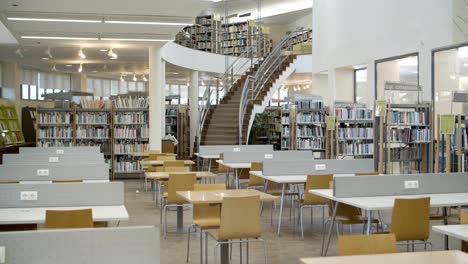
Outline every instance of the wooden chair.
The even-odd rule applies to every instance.
[[[264,186],[264,179],[251,174],[250,175],[250,171],[262,171],[263,167],[263,163],[261,162],[253,162],[252,161],[251,166],[249,173],[249,180],[244,186],[244,187],[249,188],[263,188]]]
[[[430,223],[429,219],[430,213],[430,197],[425,198],[407,199],[395,199],[392,215],[392,219],[390,233],[394,233],[397,242],[406,241],[407,249],[409,252],[409,245],[412,244],[412,252],[414,249],[415,241],[422,241],[426,249],[427,244],[433,245],[427,241],[430,234]]]
[[[355,176],[378,176],[379,174],[379,172],[377,171],[373,171],[375,172],[367,172],[355,173]]]
[[[176,161],[176,156],[168,155],[163,155],[159,154],[161,155],[156,156],[156,160],[169,161]]]
[[[53,180],[52,183],[81,183],[84,181],[82,180]]]
[[[46,210],[45,225],[44,227],[47,229],[55,229],[78,228],[90,228],[94,227],[92,213],[92,209],[82,209],[80,210]]]
[[[185,165],[185,161],[181,160],[166,160],[165,159],[163,167],[164,166],[165,167],[184,167]]]
[[[0,184],[19,184],[19,181],[3,181],[5,182],[0,182]]]
[[[333,180],[333,174],[329,174],[325,175],[308,175],[306,183],[304,190],[304,198],[299,200],[294,201],[299,205],[299,218],[301,230],[301,237],[303,240],[303,208],[311,208],[311,223],[313,218],[313,208],[315,207],[322,208],[322,228],[324,228],[325,222],[325,209],[329,204],[329,200],[309,193],[309,190],[318,189],[329,189],[329,182]]]
[[[398,253],[396,239],[394,234],[375,234],[373,235],[355,235],[339,236],[338,241],[338,246],[339,256],[363,255],[372,254]]]
[[[164,238],[166,237],[167,229],[167,215],[166,215],[168,207],[185,207],[187,202],[178,196],[177,196],[176,192],[181,191],[192,191],[196,182],[196,173],[182,173],[180,174],[170,174],[167,186],[167,193],[164,193],[162,212],[163,212],[160,217],[160,222],[162,222],[162,218],[164,218]]]
[[[467,223],[468,225],[468,213],[465,212],[460,214],[460,224],[466,225]],[[466,241],[461,241],[461,250],[468,253],[468,242]]]
[[[203,256],[202,252],[203,244],[203,236],[202,231],[208,229],[219,228],[220,222],[220,207],[216,205],[204,204],[200,204],[196,205],[193,205],[193,225],[189,228],[188,233],[187,252],[186,261],[189,262],[190,241],[190,237],[192,230],[192,228],[195,233],[198,227],[200,234],[200,259],[203,264]],[[194,184],[194,191],[217,190],[226,190],[226,184]],[[205,248],[207,248],[207,233],[205,233]],[[207,255],[205,255],[205,259],[207,260]]]
[[[225,197],[222,203],[220,223],[220,228],[206,230],[210,236],[216,240],[215,251],[215,260],[218,258],[217,253],[217,247],[222,244],[243,243],[247,243],[247,264],[248,262],[248,245],[252,242],[263,242],[265,263],[267,263],[266,246],[265,241],[261,237],[260,202],[259,196],[248,196],[246,197]],[[242,259],[242,250],[240,258]]]

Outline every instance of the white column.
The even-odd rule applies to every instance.
[[[165,69],[166,63],[164,60],[162,60],[161,65],[161,96],[158,98],[160,98],[161,118],[161,124],[160,122],[161,128],[161,134],[163,138],[166,134],[166,130],[165,125],[166,127],[165,120],[166,120],[165,115],[165,93],[166,81],[165,77],[166,73]],[[173,135],[176,136],[178,135]]]
[[[329,69],[328,72],[328,82],[329,96],[323,98],[324,100],[325,105],[328,105],[330,110],[330,113],[334,113],[334,103],[336,100],[336,69]]]
[[[163,135],[162,133],[161,124],[163,124],[165,120],[163,117],[165,110],[164,102],[162,105],[161,103],[161,99],[164,95],[164,92],[162,84],[163,77],[162,76],[162,64],[161,51],[159,46],[154,46],[149,48],[149,118],[150,140],[149,142],[151,150],[161,150],[161,140]]]
[[[374,103],[376,99],[375,88],[375,62],[372,60],[367,63],[367,94],[366,101],[367,107],[373,109]]]
[[[198,107],[199,101],[198,103],[199,91],[199,72],[197,71],[192,71],[191,82],[189,89],[190,107],[190,155],[192,156],[193,155],[193,151],[195,144],[196,144],[195,139],[197,133],[199,122],[199,112]]]

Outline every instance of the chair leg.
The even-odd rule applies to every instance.
[[[310,210],[310,224],[313,225],[313,207],[311,207]]]
[[[247,240],[246,245],[246,263],[249,264],[249,243]]]
[[[232,247],[232,243],[230,243],[229,246],[229,259],[232,260],[232,250],[233,252]]]
[[[200,229],[200,263],[203,264],[203,234],[201,228]],[[209,249],[205,248],[206,251]]]
[[[241,255],[243,255],[242,252],[242,240],[241,238],[239,243],[240,255],[240,264],[242,264],[243,257],[242,259],[243,256]]]
[[[163,210],[164,218],[164,239],[166,238],[167,230],[167,205],[165,205]]]
[[[219,243],[216,243],[214,249],[214,263],[217,263],[218,261],[217,246],[218,248]]]
[[[272,202],[271,206],[270,219],[270,223],[272,227],[273,225],[273,210],[276,208],[275,203],[276,202]]]
[[[205,232],[205,264],[208,264],[208,234],[209,233]],[[200,235],[202,235],[201,233]]]
[[[304,239],[304,235],[303,220],[303,206],[301,206],[299,210],[300,228],[301,226],[301,237],[302,241]]]
[[[191,230],[193,226],[192,224],[188,229],[187,242],[187,247],[186,260],[187,264],[189,262],[189,258],[190,244],[190,240]]]

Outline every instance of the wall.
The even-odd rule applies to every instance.
[[[454,36],[453,37],[454,43],[468,42],[468,1],[464,0],[453,0],[453,22],[452,20],[453,26],[452,24]]]
[[[431,49],[451,44],[453,40],[452,15],[453,17],[452,1],[440,0],[415,0],[411,1],[401,0],[356,0],[352,1],[340,0],[315,0],[313,11],[313,48],[314,60],[313,69],[314,73],[352,65],[364,64],[373,65],[375,60],[416,52],[420,52],[420,83],[424,91],[425,100],[430,100],[431,74],[430,68],[431,60]],[[374,85],[372,80],[369,87],[371,92]]]
[[[300,17],[296,20],[295,20],[291,23],[290,23],[285,27],[287,27],[287,31],[293,31],[297,29],[298,27],[302,27],[305,29],[312,29],[312,9],[310,9],[310,14]]]
[[[354,69],[352,68],[339,68],[341,69],[336,69],[335,74],[335,101],[346,102],[354,102]]]

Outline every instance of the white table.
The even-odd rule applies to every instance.
[[[216,160],[217,163],[226,167],[227,169],[226,180],[226,184],[230,183],[229,182],[229,171],[230,169],[234,170],[235,182],[235,187],[236,189],[240,189],[240,184],[239,180],[238,169],[250,169],[251,165],[251,163],[226,163],[222,160]]]
[[[207,171],[211,171],[211,164],[212,160],[216,160],[219,159],[220,155],[218,154],[204,154],[194,153],[195,156],[197,156],[197,164],[200,168],[200,157],[203,161],[204,164],[204,161],[208,161],[208,166]],[[204,167],[203,165],[202,167]]]
[[[53,183],[53,181],[20,181],[19,184],[49,184]],[[110,182],[110,180],[83,180],[82,183],[101,183]]]
[[[446,207],[468,205],[468,193],[458,193],[436,194],[403,195],[391,196],[378,196],[366,197],[344,198],[338,198],[333,196],[333,190],[329,189],[325,189],[323,190],[310,190],[309,193],[334,201],[335,201],[335,206],[333,209],[332,223],[329,228],[327,245],[323,253],[326,255],[330,241],[332,231],[334,226],[336,215],[336,210],[339,203],[347,204],[365,210],[368,222],[367,225],[367,234],[370,234],[370,229],[373,212],[381,210],[389,210],[393,209],[395,199],[400,198],[407,199],[425,197],[430,197],[430,207],[443,207],[443,216],[447,215]],[[445,248],[448,249],[448,239],[446,235],[445,240]],[[446,219],[443,224],[447,224]]]
[[[435,232],[440,233],[444,235],[456,238],[461,240],[468,241],[468,225],[462,225],[443,225],[433,226],[432,229]]]
[[[91,206],[69,207],[45,207],[23,208],[0,208],[0,225],[17,224],[41,224],[45,223],[46,210],[71,210],[86,209],[91,208],[94,222],[123,221],[127,221],[129,217],[128,213],[124,205],[118,206]]]

